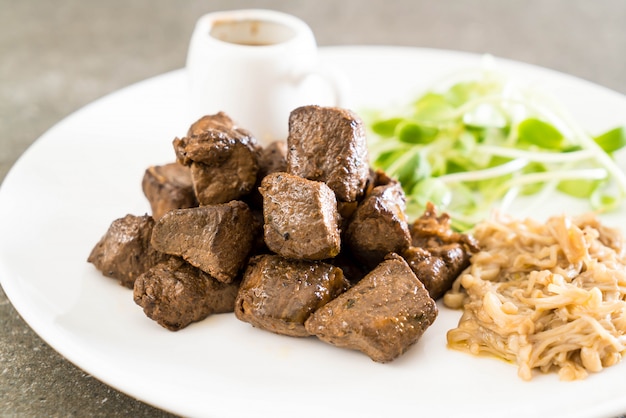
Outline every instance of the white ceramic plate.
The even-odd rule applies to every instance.
[[[147,318],[132,300],[132,292],[98,273],[86,260],[89,252],[114,219],[129,213],[142,214],[149,210],[139,184],[146,166],[174,161],[171,139],[184,134],[191,121],[186,116],[186,88],[184,71],[176,71],[140,83],[103,98],[68,117],[42,136],[13,167],[0,190],[0,277],[5,292],[24,319],[48,343],[77,366],[115,388],[151,404],[182,415],[223,417],[240,416],[446,416],[572,417],[618,415],[626,412],[626,362],[578,382],[560,382],[555,375],[541,375],[527,383],[518,379],[515,366],[494,359],[478,358],[446,348],[446,331],[456,325],[460,313],[442,308],[436,322],[408,353],[389,364],[377,364],[361,353],[336,348],[316,340],[284,337],[258,330],[228,314],[213,316],[176,333],[165,330]],[[322,58],[345,72],[353,83],[351,108],[388,105],[409,97],[426,84],[456,69],[480,65],[480,56],[442,51],[404,48],[341,47],[322,49]],[[514,76],[539,83],[554,93],[591,132],[599,132],[626,121],[626,97],[560,73],[499,59],[500,68]],[[551,212],[581,212],[587,208],[554,197],[548,206]],[[624,211],[605,218],[610,225],[624,220]]]

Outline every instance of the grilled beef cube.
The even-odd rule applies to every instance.
[[[150,204],[153,218],[158,219],[169,210],[194,207],[198,205],[196,198],[189,168],[175,162],[168,164],[149,167],[145,172],[142,181],[142,189]]]
[[[271,173],[278,172],[285,172],[287,165],[286,159],[287,153],[287,145],[285,141],[274,141],[262,149],[259,156],[259,177],[262,178]]]
[[[402,253],[412,269],[428,290],[431,296],[436,299],[442,296],[451,286],[460,273],[469,265],[471,255],[479,250],[477,242],[471,235],[458,233],[452,230],[449,215],[445,213],[438,217],[433,203],[429,203],[423,215],[414,222],[410,227],[412,239],[412,245]]]
[[[324,341],[337,346],[361,351],[369,356],[374,361],[383,363],[391,361],[402,354],[418,341],[426,330],[436,319],[438,312],[436,304],[402,257],[392,253],[385,260],[354,286],[312,314],[305,324],[306,330]]]
[[[440,246],[427,249],[416,247],[409,247],[402,255],[418,278],[424,285],[433,299],[437,299],[450,289],[454,281],[459,275],[469,264],[469,260],[471,255],[461,244],[455,243]]]
[[[114,220],[104,235],[91,251],[87,261],[91,263],[106,276],[116,279],[125,287],[132,288],[137,277],[153,266],[170,257],[154,249],[150,243],[154,225],[154,220],[150,215],[138,216],[130,215]]]
[[[221,112],[215,115],[205,116],[191,126],[187,136],[183,138],[175,138],[173,144],[178,162],[191,168],[191,175],[196,196],[200,205],[206,205],[224,203],[241,198],[249,193],[255,185],[259,168],[258,159],[259,148],[254,137],[247,131],[236,126],[228,116]]]
[[[287,172],[312,180],[325,182],[335,193],[338,201],[349,202],[357,201],[362,194],[369,175],[368,153],[364,126],[362,120],[355,114],[349,110],[331,107],[303,106],[292,111],[289,118],[289,127],[287,161]]]
[[[266,244],[270,250],[287,258],[317,260],[332,258],[340,252],[340,232],[338,226],[339,218],[335,196],[331,189],[324,183],[310,180],[286,173],[272,173],[263,179],[260,191],[263,197],[264,225],[264,236]]]
[[[235,304],[235,314],[237,318],[256,327],[280,334],[299,337],[308,336],[304,323],[310,314],[346,290],[349,284],[340,269],[332,265],[320,261],[290,260],[274,254],[253,257],[244,275]]]
[[[255,223],[251,211],[245,203],[238,201],[233,201],[226,204],[204,206],[193,208],[173,210],[165,214],[155,225],[151,241],[153,246],[160,251],[181,257],[194,266],[199,268],[219,280],[226,283],[232,282],[244,266],[255,238],[255,234],[261,232],[254,229]]]
[[[347,230],[350,220],[356,211],[361,201],[371,193],[374,187],[388,184],[393,181],[398,182],[393,180],[384,173],[384,171],[378,169],[374,170],[370,168],[363,193],[359,200],[350,202],[338,201],[338,210],[342,218],[342,230]]]
[[[229,312],[233,311],[239,283],[235,282],[227,284],[218,281],[206,273],[192,266],[178,257],[172,257],[168,261],[158,264],[138,277],[135,282],[133,295],[135,303],[143,308],[144,313],[162,326],[173,331],[179,330],[194,322],[201,320],[212,314]]]
[[[359,205],[349,224],[344,238],[352,252],[359,261],[370,267],[378,265],[386,255],[392,252],[400,253],[408,248],[411,243],[411,239],[405,214],[406,202],[404,192],[398,182],[392,182],[388,184],[374,187],[370,193]]]
[[[191,124],[187,132],[187,137],[197,137],[210,130],[227,131],[235,127],[234,121],[224,112],[219,112],[216,114],[204,116]]]
[[[387,173],[380,169],[370,170],[370,181],[373,187],[383,185],[387,185],[391,183],[398,183],[398,181],[390,177]]]

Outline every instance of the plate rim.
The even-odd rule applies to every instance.
[[[54,328],[46,327],[51,323],[45,318],[38,317],[27,306],[30,302],[25,294],[20,294],[16,280],[9,277],[9,270],[5,266],[4,260],[0,256],[0,284],[9,301],[31,329],[66,360],[82,370],[89,373],[97,379],[117,390],[148,404],[176,414],[181,413],[180,409],[165,400],[156,403],[147,391],[139,390],[130,383],[108,376],[103,380],[97,371],[98,367],[93,366],[94,359],[87,355],[80,346],[75,347],[75,342],[63,334],[59,345],[59,334],[54,332]],[[36,139],[16,161],[8,171],[0,186],[0,213],[4,211],[3,204],[7,188],[12,187],[13,177],[19,172],[20,168],[40,146],[50,138],[54,138],[54,133],[63,126],[70,123],[86,111],[100,105],[105,101],[149,84],[157,83],[162,80],[181,77],[185,69],[179,68],[139,81],[107,94],[74,111],[60,120]],[[447,55],[456,55],[472,59],[478,59],[483,55],[476,53],[441,49],[398,46],[341,45],[320,48],[321,56],[328,56],[349,52],[368,55],[372,51],[384,51],[388,53],[419,54],[423,52]],[[527,68],[533,71],[548,72],[558,77],[564,77],[576,83],[584,83],[595,90],[601,90],[606,94],[615,95],[626,102],[626,95],[590,81],[555,70],[505,58],[495,57],[501,62],[522,68]],[[595,410],[600,413],[615,413],[620,408],[626,409],[626,402],[616,402],[609,409]],[[191,410],[181,412],[193,414]]]

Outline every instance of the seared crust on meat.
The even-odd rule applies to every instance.
[[[290,113],[288,139],[261,148],[254,137],[223,112],[202,117],[190,126],[185,137],[172,140],[177,162],[148,168],[141,183],[154,216],[135,217],[131,215],[115,221],[89,256],[89,262],[133,290],[133,298],[147,316],[171,331],[179,330],[214,313],[233,312],[239,320],[274,333],[297,337],[315,336],[328,343],[363,352],[376,362],[391,362],[418,341],[437,316],[435,300],[464,267],[474,246],[471,238],[452,232],[447,214],[437,218],[433,205],[429,205],[423,217],[409,226],[405,216],[406,200],[401,184],[382,171],[369,168],[365,129],[360,118],[349,110],[335,107],[301,106]]]
[[[406,203],[405,196],[400,184],[395,181],[388,184],[374,187],[357,208],[350,222],[345,235],[347,243],[355,257],[363,264],[373,267],[382,261],[386,255],[393,252],[400,253],[409,247],[411,239],[405,214]]]
[[[150,244],[154,223],[153,218],[148,215],[138,216],[130,214],[113,221],[105,234],[94,247],[86,260],[91,263],[106,276],[116,279],[124,286],[132,289],[134,282],[138,276],[161,261],[166,260],[169,256],[158,251]]]
[[[364,126],[362,120],[352,111],[335,107],[303,106],[292,111],[289,118],[289,127],[287,161],[287,172],[312,180],[325,182],[335,193],[338,201],[351,202],[358,200],[362,195],[369,176],[369,160]]]
[[[135,303],[142,307],[147,316],[169,330],[176,331],[205,318],[210,314],[232,312],[238,288],[238,282],[226,284],[218,281],[209,275],[177,257],[172,257],[168,261],[158,264],[137,278],[134,287],[133,296]]]
[[[413,244],[402,253],[411,268],[428,290],[432,298],[438,299],[451,287],[454,281],[470,263],[471,256],[478,251],[478,243],[471,235],[454,232],[451,228],[449,215],[444,213],[438,217],[434,204],[429,203],[423,215],[414,222],[410,228]]]
[[[223,203],[240,198],[248,194],[256,184],[259,167],[258,159],[259,149],[256,140],[248,131],[238,127],[228,116],[221,112],[217,114],[205,116],[191,126],[186,137],[174,139],[173,144],[178,163],[191,167],[191,174],[195,192],[198,202],[202,205]]]
[[[265,177],[259,190],[263,197],[264,223],[264,233],[265,241],[269,249],[278,254],[288,258],[315,260],[321,260],[334,257],[339,253],[341,242],[339,226],[339,217],[335,195],[325,183],[309,180],[286,173],[277,172]]]
[[[328,302],[347,289],[349,285],[340,268],[320,261],[290,260],[277,255],[268,255],[256,256],[251,259],[242,281],[235,305],[235,314],[237,318],[254,326],[279,334],[300,337],[309,335],[303,324],[311,313]]]
[[[403,258],[396,254],[390,254],[385,260],[354,286],[312,314],[305,324],[306,330],[322,340],[337,346],[361,351],[377,362],[389,362],[402,354],[420,339],[425,330],[434,322],[438,313],[436,303],[429,295],[423,284],[417,279]]]
[[[165,213],[171,210],[199,206],[195,194],[190,169],[176,162],[170,164],[151,166],[145,171],[142,181],[142,189],[150,204],[153,218],[158,219],[162,217]]]
[[[212,205],[171,211],[164,215],[155,225],[152,237],[152,245],[157,249],[165,253],[180,256],[194,266],[199,268],[219,280],[226,283],[232,282],[244,267],[250,252],[255,236],[258,232],[255,227],[256,223],[250,210],[244,202],[233,201],[226,204]]]

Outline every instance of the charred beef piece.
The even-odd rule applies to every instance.
[[[347,230],[350,221],[357,209],[360,202],[363,198],[371,193],[374,187],[388,184],[394,180],[390,178],[381,170],[374,170],[370,168],[363,194],[360,200],[349,202],[338,201],[338,210],[342,219],[341,228],[343,231]]]
[[[125,287],[132,288],[137,277],[150,268],[160,262],[170,257],[154,249],[150,243],[154,225],[153,217],[147,215],[137,216],[130,214],[113,221],[105,234],[91,251],[87,261],[91,263],[106,276],[116,279]]]
[[[377,362],[389,362],[402,354],[420,339],[424,332],[436,319],[438,312],[436,304],[402,257],[392,253],[385,260],[354,286],[312,314],[305,324],[306,330],[326,342],[342,347],[361,351]]]
[[[167,329],[174,331],[180,330],[193,322],[199,321],[212,314],[229,312],[233,311],[239,283],[235,282],[227,284],[218,281],[206,273],[192,266],[178,257],[172,257],[168,261],[158,264],[138,277],[135,282],[133,295],[135,303],[142,307],[146,315]]]
[[[369,181],[372,188],[378,186],[383,185],[387,185],[391,183],[399,182],[390,177],[387,173],[380,169],[370,170],[370,177]]]
[[[256,234],[260,232],[255,229],[255,223],[251,211],[245,203],[238,201],[233,201],[226,204],[204,206],[193,208],[173,210],[165,214],[155,225],[151,241],[153,246],[160,251],[170,254],[180,256],[194,266],[199,268],[222,282],[228,283],[233,281],[244,266]]]
[[[411,268],[417,276],[424,284],[432,298],[437,299],[450,289],[454,281],[463,270],[469,265],[471,255],[479,250],[476,240],[471,235],[454,232],[450,225],[450,219],[447,213],[437,217],[436,209],[433,204],[429,203],[423,215],[411,225],[412,245],[402,253]]]
[[[442,296],[452,285],[454,281],[459,275],[469,264],[470,253],[461,245],[457,243],[450,243],[435,248],[425,249],[418,247],[410,247],[402,254],[409,265],[420,281],[424,284],[430,295],[435,300]]]
[[[236,127],[234,122],[225,112],[219,112],[212,115],[206,115],[191,124],[187,132],[187,137],[197,137],[210,130],[224,131],[228,131]]]
[[[287,145],[285,141],[275,141],[261,149],[259,157],[259,176],[261,179],[270,173],[279,172],[285,172],[287,165],[286,159],[287,155]]]
[[[259,168],[258,159],[259,148],[254,137],[247,131],[236,126],[232,120],[225,114],[221,112],[215,115],[208,115],[195,122],[189,129],[188,136],[174,139],[173,144],[178,162],[191,168],[191,175],[196,196],[200,205],[206,205],[224,203],[241,198],[250,192],[255,185]]]
[[[303,324],[311,313],[337,296],[348,288],[349,284],[340,269],[332,265],[319,261],[289,260],[277,255],[262,255],[252,258],[244,275],[235,304],[235,314],[237,318],[256,327],[280,334],[298,337],[309,336]]]
[[[331,189],[324,183],[305,179],[297,176],[285,173],[272,173],[263,179],[260,191],[263,197],[264,225],[264,236],[266,244],[270,250],[287,258],[317,260],[321,260],[334,257],[339,253],[341,240],[338,226],[339,218],[335,196]]]
[[[405,214],[406,204],[405,196],[401,186],[398,182],[392,182],[388,184],[374,187],[369,194],[359,205],[349,224],[344,238],[352,252],[359,261],[370,267],[378,265],[386,255],[392,252],[400,253],[408,248],[411,243],[411,239]]]
[[[312,180],[325,182],[335,193],[338,201],[349,202],[356,201],[362,195],[369,173],[368,153],[364,126],[360,118],[354,113],[349,110],[331,107],[305,106],[292,111],[289,118],[289,127],[287,161],[287,172]]]
[[[150,204],[153,218],[158,219],[167,212],[174,209],[188,208],[198,206],[198,204],[195,194],[189,168],[175,162],[168,164],[149,167],[145,172],[142,181],[142,189]]]

